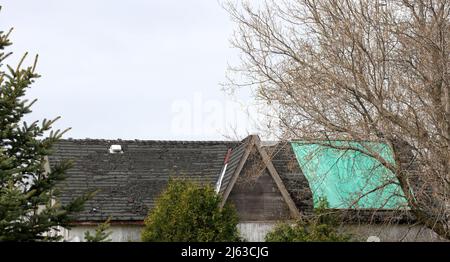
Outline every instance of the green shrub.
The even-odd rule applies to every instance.
[[[350,235],[341,233],[337,231],[338,224],[335,216],[327,211],[328,207],[326,200],[322,200],[318,208],[315,209],[315,213],[312,217],[299,219],[294,225],[287,223],[282,223],[276,226],[273,231],[269,232],[266,236],[265,240],[268,242],[345,242],[350,240]]]
[[[174,241],[183,242],[206,242],[235,241],[239,241],[239,234],[237,228],[238,218],[234,206],[226,205],[220,210],[219,205],[221,199],[210,186],[202,186],[196,183],[185,180],[175,179],[171,179],[166,189],[159,198],[155,206],[150,212],[145,221],[145,225],[142,234],[142,241],[157,241],[170,242]]]

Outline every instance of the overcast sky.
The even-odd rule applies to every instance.
[[[238,52],[231,48],[229,42],[234,26],[226,13],[216,0],[131,0],[127,1],[87,0],[9,0],[0,2],[3,7],[0,16],[1,30],[5,31],[10,27],[15,27],[11,38],[13,45],[10,49],[15,55],[6,62],[14,66],[26,50],[32,55],[39,54],[38,72],[42,75],[28,92],[28,97],[39,99],[33,108],[32,119],[52,118],[59,115],[63,118],[57,123],[56,128],[73,127],[65,137],[82,138],[165,139],[205,140],[212,139],[222,140],[236,128],[240,136],[253,132],[253,121],[248,120],[247,111],[252,99],[248,91],[242,91],[233,97],[221,90],[220,82],[224,82],[227,63],[235,64],[238,60]]]

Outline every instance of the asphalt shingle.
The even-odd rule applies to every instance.
[[[138,221],[143,220],[159,195],[165,187],[170,177],[185,177],[206,184],[214,185],[222,168],[225,156],[229,148],[239,146],[240,142],[216,141],[149,141],[127,140],[105,140],[87,139],[85,140],[61,140],[54,148],[53,154],[49,156],[50,166],[62,160],[72,160],[75,165],[66,173],[67,179],[60,184],[61,190],[60,200],[64,204],[86,192],[98,190],[97,194],[86,203],[84,210],[75,217],[77,221],[103,220],[109,217],[113,220],[128,221]],[[109,147],[114,144],[122,146],[123,153],[109,153]]]

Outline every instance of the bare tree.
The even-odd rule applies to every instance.
[[[450,239],[449,216],[450,172],[450,96],[449,92],[450,36],[450,0],[309,0],[267,1],[252,5],[248,3],[239,4],[227,3],[226,8],[237,24],[232,44],[242,52],[241,65],[229,69],[230,87],[250,86],[256,89],[258,98],[264,100],[275,109],[282,138],[297,138],[327,141],[335,139],[367,140],[383,142],[393,146],[396,164],[368,146],[364,148],[346,148],[359,151],[374,158],[395,174],[401,187],[405,194],[412,212],[419,221],[445,238]]]

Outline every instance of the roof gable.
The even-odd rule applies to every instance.
[[[300,213],[290,195],[286,189],[281,178],[272,163],[266,151],[262,148],[260,138],[256,135],[251,135],[247,144],[243,155],[238,165],[233,174],[230,174],[230,180],[225,190],[224,191],[221,206],[225,204],[231,192],[237,181],[239,176],[242,175],[242,170],[249,156],[252,149],[254,149],[261,158],[264,167],[275,183],[277,187],[289,209],[292,218],[300,218]]]

